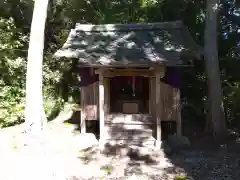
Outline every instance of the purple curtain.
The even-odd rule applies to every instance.
[[[99,79],[97,74],[91,73],[91,68],[89,67],[83,67],[85,68],[80,68],[79,70],[79,74],[81,78],[80,87],[88,86],[89,85],[93,83],[98,81]]]
[[[177,67],[167,67],[165,74],[165,75],[162,79],[163,82],[175,88],[180,88],[181,82],[181,76],[180,78],[181,73],[179,68]]]

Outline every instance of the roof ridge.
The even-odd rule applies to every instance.
[[[179,21],[160,22],[144,23],[126,24],[102,24],[98,25],[92,24],[84,24],[76,23],[75,30],[84,31],[86,32],[95,31],[99,32],[104,31],[120,31],[139,30],[144,30],[163,29],[174,29],[181,28],[184,26],[183,22],[179,20]]]

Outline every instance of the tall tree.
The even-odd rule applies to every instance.
[[[28,54],[27,68],[26,87],[26,99],[25,116],[26,132],[31,134],[35,136],[40,134],[46,122],[46,118],[43,106],[42,85],[42,68],[43,60],[44,38],[45,24],[46,22],[48,6],[48,0],[35,0],[33,15],[32,19],[29,45]]]
[[[209,104],[210,116],[211,117],[213,134],[216,140],[219,140],[224,139],[222,138],[226,136],[226,125],[225,120],[223,103],[222,96],[222,91],[221,86],[219,66],[218,55],[217,33],[218,15],[218,0],[207,0],[206,16],[205,33],[205,42],[204,47],[206,72],[208,81]]]

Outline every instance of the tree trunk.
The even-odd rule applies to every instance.
[[[40,135],[46,123],[46,117],[43,106],[42,82],[42,69],[43,57],[44,41],[44,37],[45,25],[47,16],[48,0],[35,0],[34,8],[31,27],[30,39],[28,53],[27,71],[26,80],[26,98],[25,117],[26,133],[30,134],[34,136],[36,135]]]
[[[222,97],[221,83],[220,78],[219,66],[218,57],[217,37],[218,7],[218,0],[207,0],[206,22],[205,31],[205,44],[204,48],[205,54],[205,61],[206,71],[208,82],[208,88],[210,111],[210,118],[212,122],[213,134],[215,139],[218,140],[222,140],[226,135],[227,130],[226,127],[224,112]]]

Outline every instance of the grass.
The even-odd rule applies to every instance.
[[[71,132],[75,135],[79,135],[80,133],[80,131],[78,130],[74,130]]]
[[[106,165],[102,167],[101,166],[101,170],[105,171],[107,174],[111,174],[113,171],[113,167],[109,165]]]
[[[15,152],[18,148],[17,144],[13,143],[12,146],[12,148]]]
[[[72,126],[72,124],[68,122],[64,122],[63,124],[67,126]]]
[[[174,180],[188,180],[190,179],[186,176],[175,176]]]

